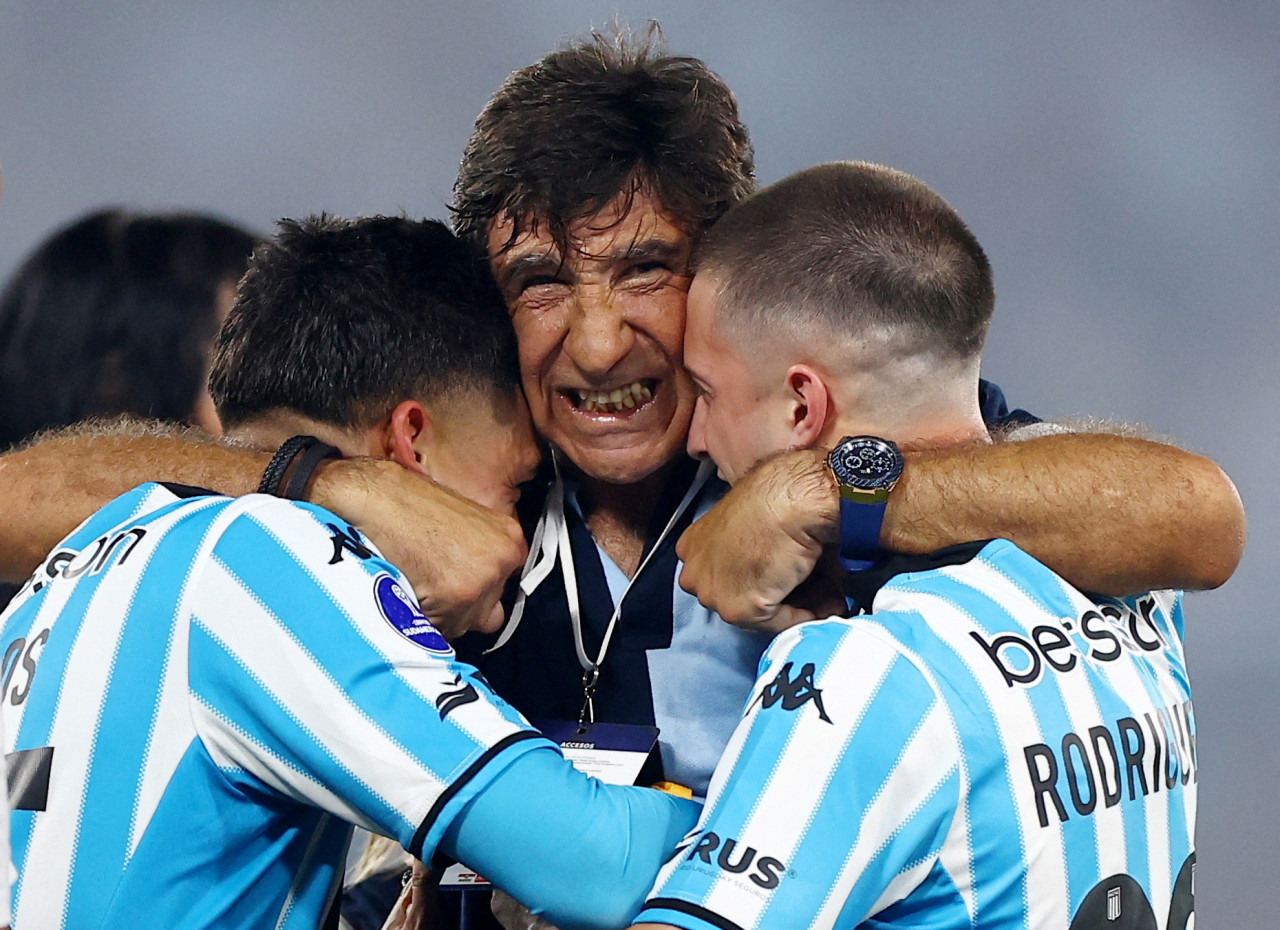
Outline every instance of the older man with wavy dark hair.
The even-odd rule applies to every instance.
[[[534,546],[506,627],[498,638],[462,645],[500,691],[531,717],[600,720],[659,727],[664,776],[701,794],[752,682],[764,638],[732,628],[678,585],[677,539],[726,492],[713,470],[683,454],[697,391],[681,362],[692,254],[699,235],[755,188],[752,147],[732,92],[701,60],[665,54],[656,27],[640,37],[594,34],[511,74],[479,115],[455,185],[455,225],[463,236],[486,250],[518,332],[523,384],[538,431],[551,447],[554,467],[522,500],[522,519]],[[1011,537],[1087,589],[1126,593],[1147,588],[1220,584],[1238,557],[1239,512],[1234,490],[1213,464],[1165,446],[1112,436],[1059,435],[1039,440],[908,454],[903,478],[882,512],[883,524],[863,531],[889,549],[918,552],[976,538]],[[683,546],[686,584],[732,619],[770,620],[837,533],[838,494],[822,469],[786,460],[694,525]],[[982,410],[993,429],[1009,425],[999,389],[983,384]],[[1123,544],[1136,524],[1154,542],[1142,552]],[[1212,536],[1207,550],[1185,545],[1192,526]]]

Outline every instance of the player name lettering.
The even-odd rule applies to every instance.
[[[1099,662],[1115,661],[1127,652],[1141,653],[1157,651],[1167,647],[1165,639],[1151,619],[1156,603],[1150,595],[1139,598],[1136,610],[1122,604],[1106,604],[1084,611],[1078,618],[1063,618],[1055,624],[1042,624],[1031,629],[1027,634],[1004,633],[988,639],[974,630],[969,634],[995,666],[1008,687],[1032,687],[1041,681],[1046,671],[1069,673],[1084,660]]]
[[[1122,717],[1107,726],[1091,726],[1084,735],[1068,731],[1057,745],[1038,743],[1024,747],[1024,756],[1039,823],[1043,827],[1049,826],[1051,808],[1060,823],[1069,819],[1071,811],[1080,816],[1092,815],[1101,800],[1104,810],[1126,799],[1132,801],[1163,790],[1173,790],[1197,779],[1196,737],[1192,704],[1189,700],[1134,717]]]
[[[56,549],[25,583],[21,593],[25,595],[29,587],[31,594],[38,593],[49,581],[60,576],[69,579],[74,579],[88,571],[91,576],[98,574],[111,565],[123,564],[146,535],[146,530],[141,527],[132,527],[122,531],[100,537],[80,551],[65,549]]]

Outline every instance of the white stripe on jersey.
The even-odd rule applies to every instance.
[[[992,716],[992,723],[998,735],[1006,758],[1018,758],[1026,744],[1044,741],[1030,697],[1025,691],[1005,688],[972,664],[972,642],[967,633],[974,625],[974,618],[951,602],[935,595],[896,589],[882,589],[876,598],[877,611],[901,612],[919,612],[928,617],[930,627],[941,640],[945,641],[978,682],[989,705],[1001,712]],[[1025,836],[1036,836],[1040,828],[1034,802],[1022,788],[1007,779],[1009,793],[1014,799],[1016,814],[1020,826],[1018,842],[1022,847],[1027,869],[1027,886],[1038,888],[1062,887],[1061,895],[1037,895],[1025,902],[1031,926],[1067,926],[1070,916],[1067,911],[1066,867],[1061,841],[1061,825],[1052,819],[1046,829],[1055,841],[1043,843],[1034,851],[1025,849]],[[878,623],[875,613],[863,619]],[[1010,770],[1006,774],[1010,780],[1014,772]]]
[[[152,550],[146,549],[145,556],[115,565],[115,571],[105,572],[86,609],[98,619],[82,625],[69,654],[64,679],[78,682],[73,701],[65,691],[59,693],[47,744],[57,747],[57,767],[52,771],[49,791],[83,798],[93,766],[93,760],[105,697],[115,672],[115,658],[137,585],[150,563]],[[63,823],[61,829],[34,830],[28,845],[16,891],[15,924],[44,927],[63,926],[72,869],[77,857],[84,807],[79,808],[72,823]],[[91,564],[99,553],[90,546],[67,567],[70,571]],[[76,585],[55,583],[48,594],[67,592],[54,602],[63,609]],[[156,523],[166,529],[178,519],[171,514]],[[28,887],[27,877],[38,877],[39,888]],[[23,717],[19,715],[13,731],[18,732]],[[38,615],[42,621],[48,615],[43,607]],[[101,660],[105,654],[113,657],[109,664]]]
[[[191,707],[188,697],[188,673],[186,659],[188,653],[189,627],[186,623],[173,624],[161,677],[155,712],[150,723],[148,741],[136,792],[128,845],[128,856],[134,853],[146,827],[160,802],[169,781],[189,746],[179,740],[162,738],[159,734],[180,732],[191,725]]]
[[[154,713],[149,726],[147,743],[137,787],[127,850],[129,857],[135,852],[147,825],[159,804],[170,779],[188,748],[188,744],[176,739],[157,738],[157,734],[181,732],[190,727],[192,710],[188,697],[188,668],[189,624],[180,622],[172,624]],[[220,534],[236,516],[235,507],[228,507],[210,523],[191,561],[192,566],[200,564],[216,543]],[[178,616],[188,615],[194,583],[189,572],[184,579],[178,606]],[[193,510],[218,505],[220,499],[212,496],[205,501],[194,501],[189,505]],[[156,530],[162,532],[168,526],[157,523]]]
[[[330,674],[300,644],[290,629],[260,603],[216,556],[209,559],[200,585],[201,597],[193,607],[193,621],[221,645],[296,724],[328,751],[333,761],[389,807],[403,812],[410,820],[421,821],[446,785],[392,738],[380,724],[354,704]],[[246,771],[291,795],[323,807],[311,794],[316,783],[287,768],[270,764],[250,753],[242,756],[239,763]],[[214,760],[227,759],[243,744],[237,735],[221,725],[198,731]],[[406,782],[388,797],[386,779],[377,777],[385,769],[387,759],[400,771],[419,770],[431,787]],[[346,735],[359,733],[362,746],[360,761],[370,763],[360,771],[353,767],[354,755],[340,750]],[[344,817],[371,831],[380,829],[343,804]],[[293,708],[324,707],[324,713],[300,717]],[[288,677],[274,673],[282,664],[292,670]],[[325,732],[316,731],[319,723],[325,724]]]
[[[793,731],[768,781],[761,789],[743,829],[743,836],[787,837],[794,834],[793,842],[785,845],[776,843],[770,847],[774,856],[787,862],[804,834],[793,825],[810,822],[814,808],[828,789],[833,774],[845,753],[848,743],[888,671],[890,663],[876,663],[877,656],[863,656],[856,659],[866,670],[854,684],[844,683],[848,705],[855,710],[830,739],[805,741],[802,746],[796,743],[797,734]],[[704,905],[715,912],[721,898],[736,900],[740,896],[726,875],[713,884],[705,899]],[[786,654],[776,641],[768,652],[769,664],[761,673],[762,682],[785,661]],[[723,786],[718,776],[713,782],[707,801],[707,809],[714,807]],[[745,736],[749,728],[740,725],[733,742],[740,744],[739,734]],[[798,641],[798,637],[787,637],[783,644]],[[821,677],[815,683],[820,689],[826,682]],[[758,688],[752,699],[760,697]]]
[[[355,823],[365,820],[358,812],[317,780],[311,778],[296,768],[267,745],[193,695],[191,702],[191,720],[198,731],[206,733],[221,732],[221,738],[216,748],[210,748],[210,756],[219,768],[229,772],[240,771],[252,773],[268,787],[285,795],[302,799],[318,807],[339,812],[348,821]],[[279,775],[286,770],[291,771],[291,777],[287,779]],[[259,775],[259,768],[265,773]]]
[[[970,821],[969,796],[970,778],[955,719],[946,712],[946,733],[937,733],[938,744],[952,748],[956,754],[956,767],[961,778],[961,788],[946,840],[939,852],[937,861],[950,877],[970,917],[977,911],[972,870],[972,826]],[[931,859],[901,873],[893,879],[871,909],[873,914],[903,897],[926,877],[933,864]],[[891,638],[888,643],[914,666],[931,687],[940,702],[939,708],[946,709],[942,693],[931,670],[920,657]],[[864,629],[866,635],[881,638],[884,630],[867,625]]]
[[[872,804],[866,809],[859,825],[857,842],[851,847],[836,881],[812,924],[815,928],[832,927],[856,883],[871,861],[892,839],[898,830],[962,767],[954,724],[940,695],[908,741]],[[931,858],[891,882],[867,916],[904,897],[933,866]],[[872,657],[872,661],[889,665],[901,655],[889,643],[882,654]],[[868,637],[858,655],[864,662],[868,652],[866,644],[875,641]]]
[[[344,565],[328,566],[333,570],[325,574],[314,571],[308,554],[297,549],[298,530],[303,524],[314,532],[315,517],[274,497],[255,496],[241,500],[254,502],[253,512],[247,514],[269,536],[291,555],[307,576],[347,618],[351,626],[370,647],[386,659],[390,672],[426,703],[434,705],[443,691],[453,686],[452,679],[437,676],[440,687],[430,689],[421,675],[406,675],[406,670],[439,665],[439,660],[416,645],[399,637],[387,638],[385,621],[368,610],[354,612],[349,608],[351,583],[368,586],[368,575],[352,563],[347,571],[341,571]],[[467,705],[466,712],[450,715],[451,724],[473,741],[493,743],[510,732],[510,721],[493,703],[486,701]],[[270,523],[263,520],[269,507]]]

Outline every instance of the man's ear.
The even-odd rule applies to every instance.
[[[803,449],[811,447],[817,442],[833,412],[831,396],[821,375],[813,368],[804,364],[795,364],[786,371],[786,387],[790,402],[788,427],[789,431],[788,448]]]
[[[434,426],[430,414],[422,404],[414,400],[404,400],[393,409],[385,424],[383,442],[385,456],[405,467],[425,475],[424,452],[434,437]]]

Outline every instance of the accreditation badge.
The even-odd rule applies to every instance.
[[[570,721],[534,721],[535,726],[560,746],[563,754],[578,770],[608,784],[619,785],[634,785],[640,783],[640,777],[656,748],[659,731],[657,727],[598,722],[581,724]]]

